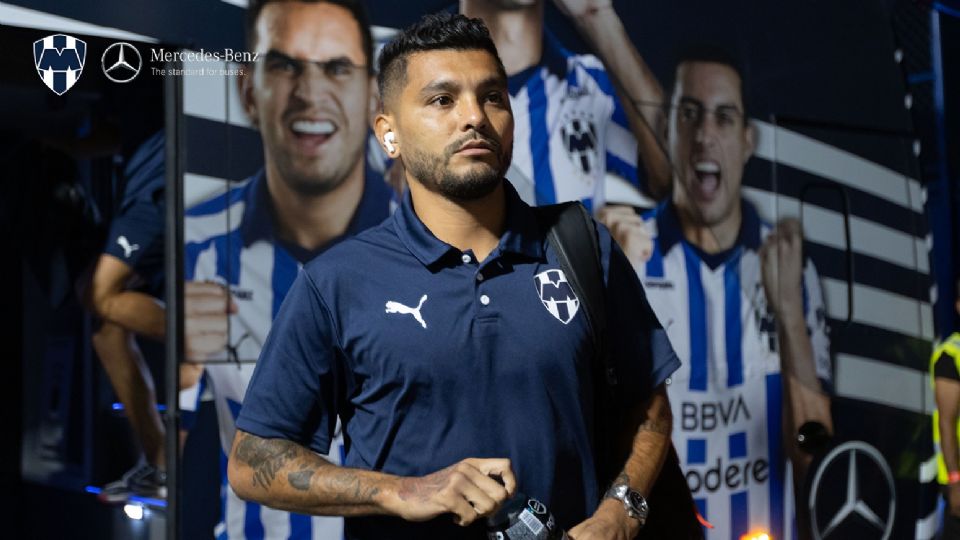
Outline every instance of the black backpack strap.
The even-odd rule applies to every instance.
[[[623,465],[623,449],[617,448],[613,436],[625,421],[616,405],[619,399],[617,373],[605,348],[606,321],[604,286],[598,238],[595,223],[586,209],[577,201],[533,208],[542,230],[547,231],[547,240],[556,253],[562,268],[587,317],[597,353],[593,363],[594,383],[594,436],[595,462],[600,490],[604,490]],[[648,498],[653,510],[644,528],[644,538],[669,538],[699,540],[704,538],[703,529],[697,519],[696,508],[672,443],[664,463]]]
[[[613,464],[619,461],[613,435],[620,424],[615,406],[617,376],[605,348],[606,327],[605,296],[599,245],[595,223],[586,209],[578,201],[534,208],[541,228],[546,231],[547,241],[555,252],[566,277],[579,301],[579,306],[586,316],[596,351],[591,363],[593,383],[593,440],[596,475],[602,492],[618,471]]]
[[[547,231],[547,239],[559,259],[560,264],[578,299],[588,321],[597,354],[596,359],[602,361],[603,380],[611,387],[617,384],[616,372],[605,353],[606,318],[604,286],[596,226],[590,214],[580,202],[568,202],[534,208],[542,229]]]

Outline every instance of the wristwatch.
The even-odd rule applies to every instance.
[[[645,524],[649,511],[649,507],[645,498],[637,490],[632,490],[628,484],[624,483],[616,483],[609,488],[604,497],[616,499],[622,501],[626,512],[628,516],[638,521],[641,527]]]

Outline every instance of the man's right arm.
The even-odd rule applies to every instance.
[[[421,477],[400,477],[379,472],[336,466],[305,447],[288,440],[262,438],[238,429],[232,448],[227,471],[231,487],[242,498],[292,512],[320,515],[358,516],[365,515],[393,515],[409,521],[425,521],[444,514],[453,514],[457,524],[467,526],[479,518],[493,514],[515,492],[516,482],[508,459],[466,459],[434,473]],[[502,486],[494,477],[502,478]]]
[[[87,303],[97,316],[136,334],[156,340],[162,340],[165,335],[165,322],[164,307],[154,298],[144,293],[124,289],[127,283],[135,274],[134,269],[128,264],[114,256],[106,253],[101,255],[96,265],[85,299]]]

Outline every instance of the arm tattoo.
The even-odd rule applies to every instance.
[[[310,481],[313,476],[315,471],[305,466],[301,466],[301,470],[294,472],[288,473],[287,478],[289,484],[294,488],[300,491],[308,491],[310,486]]]
[[[371,503],[380,490],[376,485],[372,485],[353,470],[347,469],[336,469],[326,476],[322,478],[324,491],[332,494],[337,502],[356,504],[361,503]]]
[[[401,481],[398,496],[405,501],[415,500],[419,502],[427,502],[431,496],[441,489],[447,484],[453,469],[449,467],[445,469],[421,478],[403,478]]]
[[[371,503],[381,490],[375,483],[364,478],[358,471],[333,465],[294,442],[278,439],[264,439],[240,432],[234,455],[238,461],[242,462],[252,469],[252,481],[254,486],[269,489],[277,474],[286,467],[297,468],[285,474],[288,484],[295,490],[305,492],[310,491],[315,475],[320,481],[319,490],[340,503],[354,504]],[[315,474],[322,468],[326,473],[320,475]]]
[[[263,439],[242,433],[234,454],[238,460],[248,465],[253,470],[253,483],[255,487],[269,488],[278,471],[294,458],[304,451],[293,442],[277,439]]]
[[[669,436],[671,431],[671,425],[672,423],[669,418],[649,418],[640,425],[637,432],[648,431],[654,432],[656,433]]]

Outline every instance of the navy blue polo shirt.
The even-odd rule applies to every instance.
[[[393,218],[337,245],[303,268],[282,306],[263,349],[237,422],[238,428],[261,437],[290,439],[321,453],[327,452],[339,414],[344,427],[345,465],[406,476],[424,476],[469,457],[509,457],[512,461],[520,491],[547,503],[563,527],[569,528],[592,514],[599,500],[591,447],[592,419],[591,361],[594,352],[588,325],[532,212],[506,181],[506,229],[496,249],[483,262],[437,239],[416,216],[409,193]],[[598,227],[606,286],[610,353],[617,361],[620,377],[637,400],[646,398],[679,364],[645,298],[635,273],[604,227]],[[347,518],[345,530],[349,539],[484,537],[481,525],[465,531],[445,516],[426,523],[408,523],[393,517]]]

